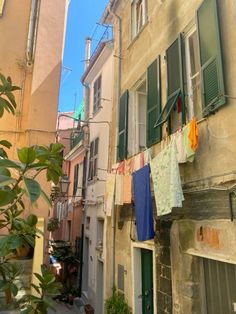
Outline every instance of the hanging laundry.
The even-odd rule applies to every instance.
[[[124,174],[125,165],[125,161],[121,161],[123,162],[120,162],[117,168],[117,174]]]
[[[150,184],[150,168],[148,164],[139,170],[133,173],[133,190],[134,194],[135,214],[136,218],[137,236],[139,241],[143,241],[154,238],[153,215],[152,206],[152,202]]]
[[[189,131],[188,137],[190,142],[190,145],[193,151],[196,151],[198,144],[198,129],[196,119],[197,118],[193,117],[190,122]]]
[[[136,171],[140,169],[141,168],[140,155],[141,154],[136,154],[138,155],[134,156],[134,171]]]
[[[174,142],[175,140],[177,151],[177,157],[178,163],[186,163],[187,161],[187,155],[183,142],[183,137],[182,130],[178,130],[178,131],[171,135],[171,138]]]
[[[114,203],[114,197],[115,187],[116,175],[112,173],[111,173],[107,175],[105,191],[105,208],[106,214],[107,216],[111,216],[112,210]]]
[[[125,160],[124,174],[132,174],[132,173],[134,170],[134,157],[132,157],[127,160]]]
[[[144,165],[145,165],[149,164],[152,158],[152,147],[147,149],[143,152],[144,154]]]
[[[131,204],[132,193],[131,190],[131,179],[132,179],[131,175],[124,175],[123,180],[123,203],[126,204]]]
[[[182,135],[183,145],[186,152],[187,161],[192,162],[193,162],[195,155],[195,151],[192,149],[191,144],[189,139],[190,127],[190,123],[187,124],[187,125],[183,127],[182,131]]]
[[[144,160],[144,153],[143,150],[140,154],[140,166],[141,168],[145,165]]]
[[[115,205],[123,205],[123,194],[124,196],[123,189],[123,180],[124,176],[122,175],[117,174],[116,176],[115,191]]]
[[[171,141],[170,145],[165,149],[158,154],[150,163],[156,204],[158,216],[169,214],[172,210],[173,207],[182,207],[182,202],[184,199],[181,183],[178,163],[177,158],[177,153],[175,141]]]

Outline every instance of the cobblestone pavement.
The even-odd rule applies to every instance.
[[[59,303],[55,302],[54,306],[56,310],[56,312],[52,310],[50,310],[49,309],[48,314],[72,314],[79,313],[77,314],[81,313],[78,308],[74,305],[74,306],[65,305],[65,304],[61,302]]]

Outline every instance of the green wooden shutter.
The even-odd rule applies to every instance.
[[[203,2],[197,11],[197,15],[198,33],[200,53],[201,75],[201,87],[203,106],[203,114],[206,115],[214,111],[226,103],[225,94],[222,63],[221,50],[219,27],[218,20],[217,9],[217,5],[216,0],[204,0]]]
[[[117,159],[120,160],[124,160],[127,156],[127,152],[128,132],[128,100],[129,94],[127,89],[122,95],[120,98],[119,111],[119,121],[118,146]]]
[[[158,57],[147,69],[147,146],[149,147],[153,144],[160,141],[161,139],[161,127],[154,128],[154,126],[161,111],[161,99],[160,76],[160,56],[158,56]]]
[[[73,196],[75,196],[77,192],[78,186],[78,182],[79,168],[79,164],[76,164],[74,167],[74,175],[73,190]]]
[[[184,91],[183,77],[182,44],[182,39],[180,34],[178,37],[167,50],[166,52],[167,68],[167,102],[168,106],[173,106],[173,99],[175,99],[176,95],[180,93],[181,100],[182,124],[186,123],[185,122],[185,114]],[[167,108],[167,110],[169,109],[171,108]]]

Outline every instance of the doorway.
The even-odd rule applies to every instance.
[[[134,254],[133,258],[134,264],[134,307],[136,314],[154,314],[154,297],[153,290],[154,292],[153,279],[153,251],[149,249],[143,248],[134,248]]]

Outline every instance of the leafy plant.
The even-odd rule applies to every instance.
[[[47,230],[51,232],[55,231],[59,228],[60,224],[58,218],[53,217],[49,219],[47,226]]]
[[[27,218],[23,218],[25,206],[24,203],[26,197],[32,205],[36,205],[39,198],[42,197],[46,202],[48,206],[52,206],[49,198],[42,189],[36,178],[42,173],[45,173],[47,181],[51,181],[55,184],[57,184],[62,173],[61,164],[62,166],[62,158],[60,153],[63,146],[58,143],[54,143],[47,146],[38,146],[24,147],[17,150],[18,160],[10,160],[6,150],[11,148],[12,144],[3,139],[0,143],[0,229],[4,228],[9,232],[0,238],[0,290],[4,291],[6,295],[6,303],[12,303],[12,297],[17,295],[18,289],[14,282],[16,278],[21,272],[18,265],[11,261],[12,254],[22,247],[34,247],[35,243],[35,238],[41,234],[36,227],[37,221],[37,217],[31,214]],[[0,119],[6,111],[14,116],[16,107],[15,97],[13,92],[21,88],[13,85],[10,77],[6,77],[0,73]],[[42,269],[42,276],[34,274],[38,279],[43,278],[49,282],[41,282],[42,293],[44,296],[44,288],[55,280]],[[42,298],[35,298],[34,303],[42,303]]]
[[[106,300],[105,301],[105,313],[108,314],[131,314],[131,311],[125,299],[124,295],[116,291],[116,290],[115,286],[112,290],[112,296]]]
[[[24,314],[46,314],[49,308],[54,309],[53,304],[51,297],[59,294],[62,287],[61,283],[55,281],[55,277],[45,266],[41,266],[41,274],[34,273],[40,283],[37,285],[31,283],[32,288],[37,292],[38,296],[35,296],[31,294],[25,296],[20,300],[21,308],[22,306],[21,313]]]

